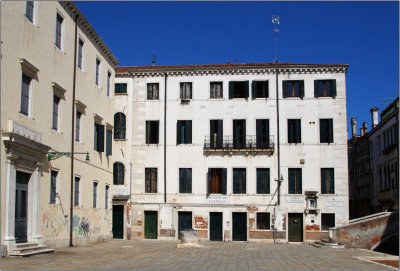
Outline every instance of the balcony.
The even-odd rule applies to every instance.
[[[230,136],[216,137],[211,141],[210,136],[206,136],[204,142],[204,153],[208,155],[209,154],[226,154],[230,155],[235,153],[238,154],[259,154],[263,153],[272,154],[274,151],[274,143],[273,136],[264,136],[249,135],[245,136],[235,136],[237,137]]]

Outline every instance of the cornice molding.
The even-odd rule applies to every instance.
[[[174,77],[175,76],[197,76],[220,75],[248,75],[271,74],[275,74],[277,70],[281,74],[301,74],[342,73],[346,73],[348,67],[336,66],[329,66],[325,67],[319,67],[315,68],[311,67],[295,67],[273,68],[249,68],[251,69],[242,68],[236,69],[238,68],[230,69],[225,68],[211,69],[184,69],[176,70],[178,69],[170,70],[132,70],[128,72],[116,73],[116,77],[120,78],[127,77],[162,77],[166,75]]]

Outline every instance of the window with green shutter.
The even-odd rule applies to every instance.
[[[233,171],[233,194],[246,194],[246,169],[244,168],[234,168]]]
[[[261,98],[268,98],[269,96],[268,81],[252,81],[252,99]]]
[[[192,142],[192,121],[190,120],[178,120],[177,123],[177,144],[191,144]]]
[[[285,80],[282,82],[283,86],[283,97],[285,98],[296,97],[303,98],[304,96],[304,80]]]
[[[333,143],[333,119],[320,119],[320,143]]]
[[[180,168],[179,171],[179,193],[192,193],[192,169],[190,168]]]
[[[336,97],[336,80],[334,79],[332,80],[314,80],[314,96],[317,97]]]
[[[301,143],[301,120],[299,119],[288,119],[288,143]]]
[[[238,98],[246,98],[246,100],[249,96],[249,81],[230,81],[229,84],[229,99]]]
[[[256,190],[257,194],[270,194],[270,169],[268,168],[257,168],[256,171],[256,178],[257,178],[256,182],[257,182],[256,186]]]

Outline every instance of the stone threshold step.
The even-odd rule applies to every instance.
[[[54,253],[55,250],[53,249],[42,249],[33,251],[29,252],[15,253],[10,253],[9,256],[13,256],[24,257],[36,255],[40,254],[49,253]]]
[[[32,250],[39,250],[44,248],[48,248],[47,247],[46,245],[37,245],[33,246],[29,246],[18,248],[16,248],[13,250],[15,253],[19,251],[20,252]]]

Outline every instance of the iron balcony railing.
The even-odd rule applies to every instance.
[[[254,135],[238,136],[228,136],[218,137],[216,134],[214,137],[206,136],[204,143],[204,152],[228,152],[248,151],[257,152],[274,152],[274,141],[272,135],[268,136],[258,136]]]

